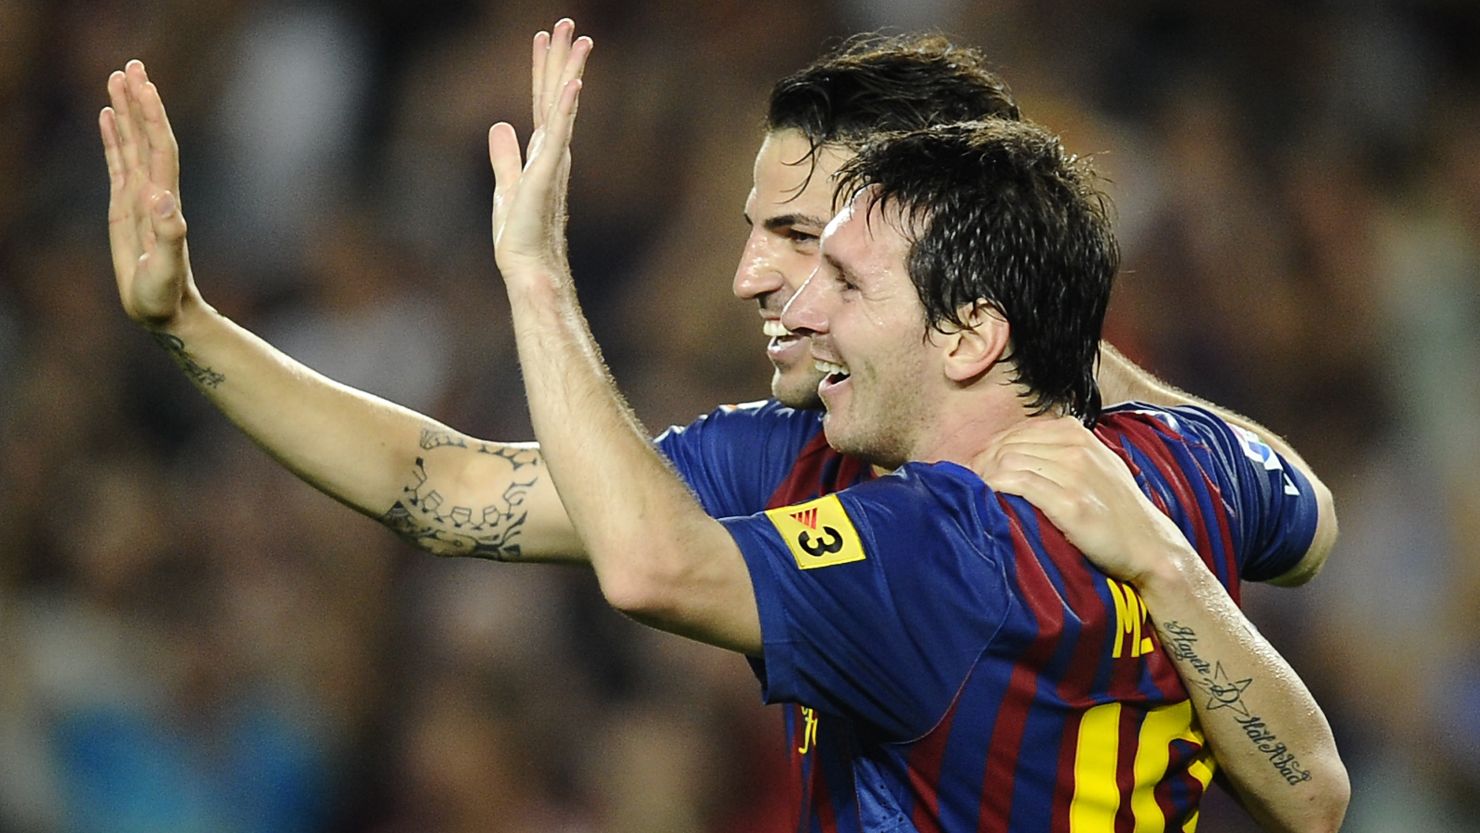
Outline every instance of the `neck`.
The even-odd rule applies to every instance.
[[[983,379],[975,385],[953,391],[936,411],[930,425],[919,435],[910,453],[909,460],[923,462],[952,462],[969,467],[999,434],[1029,418],[1028,398],[1023,387],[1003,379]]]

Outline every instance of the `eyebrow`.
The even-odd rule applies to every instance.
[[[823,252],[821,256],[826,263],[849,283],[856,286],[859,282],[856,273],[833,255],[827,252]]]
[[[780,215],[764,220],[762,226],[769,231],[774,231],[778,229],[797,226],[815,226],[819,228],[825,227],[829,220],[813,216],[792,213]],[[754,222],[747,211],[743,215],[747,224],[753,226]]]

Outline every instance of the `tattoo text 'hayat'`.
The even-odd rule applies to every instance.
[[[1250,742],[1269,759],[1270,763],[1290,785],[1296,785],[1310,780],[1311,773],[1301,767],[1296,755],[1270,729],[1260,716],[1252,711],[1243,700],[1244,693],[1255,681],[1253,677],[1232,680],[1219,660],[1210,662],[1198,655],[1195,646],[1198,640],[1195,630],[1171,620],[1161,626],[1164,645],[1172,656],[1190,664],[1198,677],[1193,681],[1208,698],[1205,707],[1207,713],[1228,708],[1235,714],[1234,720],[1241,726]]]

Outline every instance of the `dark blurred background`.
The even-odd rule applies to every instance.
[[[529,34],[567,13],[597,39],[575,147],[570,248],[583,298],[616,375],[643,419],[655,430],[723,403],[763,397],[769,373],[755,310],[728,295],[745,228],[740,218],[768,86],[847,32],[933,27],[987,50],[1025,107],[1111,176],[1127,264],[1111,311],[1110,338],[1166,379],[1259,419],[1292,439],[1337,493],[1343,536],[1324,574],[1305,590],[1251,589],[1249,611],[1308,681],[1329,715],[1354,780],[1348,831],[1480,830],[1480,308],[1480,8],[1469,2],[917,2],[757,0],[544,3],[234,0],[0,0],[0,832],[573,831],[738,833],[754,829],[776,792],[768,751],[780,731],[739,658],[639,628],[606,609],[585,570],[434,560],[291,478],[214,413],[117,305],[106,246],[106,177],[95,124],[108,72],[139,56],[161,88],[183,148],[183,194],[198,282],[210,302],[311,366],[488,438],[530,437],[505,306],[490,254],[485,128],[500,117],[527,128]],[[1253,829],[1225,797],[1205,809],[1201,831]]]

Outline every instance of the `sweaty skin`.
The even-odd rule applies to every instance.
[[[585,560],[585,554],[550,479],[541,449],[529,443],[496,443],[463,435],[425,416],[336,383],[291,360],[217,312],[200,296],[190,266],[180,191],[178,149],[158,92],[141,63],[134,61],[108,78],[109,105],[98,118],[110,177],[109,234],[121,304],[128,315],[147,330],[210,401],[286,467],[327,494],[384,523],[416,545],[436,554],[536,560]],[[756,163],[756,185],[746,211],[754,226],[734,282],[736,295],[757,300],[763,312],[779,310],[810,273],[822,220],[831,215],[829,177],[838,162],[825,148],[816,171],[801,194],[791,194],[807,167],[789,162],[804,157],[805,140],[784,132],[767,138],[777,153]],[[536,36],[534,90],[537,125],[554,97],[579,76],[590,41],[573,39],[573,24],[562,20],[551,35]],[[794,376],[793,390],[814,396],[820,376],[810,357],[776,362],[778,382]],[[525,253],[537,260],[551,254],[546,250]]]
[[[784,129],[767,134],[754,162],[753,187],[746,200],[745,218],[750,228],[731,288],[738,299],[757,301],[765,335],[770,339],[766,353],[774,368],[771,386],[772,397],[794,408],[821,408],[817,387],[824,374],[817,370],[806,339],[788,331],[779,321],[783,309],[818,265],[818,241],[833,214],[833,174],[852,154],[835,145],[824,146],[812,157],[806,137],[798,130]]]

